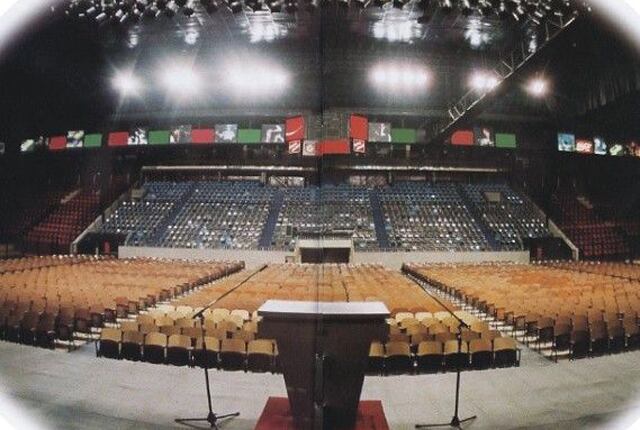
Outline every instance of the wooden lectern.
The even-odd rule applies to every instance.
[[[354,426],[371,342],[385,340],[389,332],[385,320],[390,314],[383,302],[308,302],[268,300],[257,312],[263,318],[259,325],[260,337],[276,339],[278,348],[280,364],[283,372],[293,419],[298,430],[349,429]]]

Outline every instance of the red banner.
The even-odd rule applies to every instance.
[[[108,146],[127,146],[128,144],[129,133],[127,132],[113,132],[109,134],[108,139]]]
[[[299,141],[305,139],[305,121],[303,116],[299,116],[295,117],[286,119],[285,124],[285,128],[286,132],[285,139],[287,142],[294,141]]]
[[[191,142],[194,144],[213,144],[215,141],[215,133],[214,129],[192,129],[191,134]]]
[[[451,137],[451,145],[470,146],[474,146],[474,135],[473,131],[465,130],[455,131]]]
[[[49,138],[49,143],[48,147],[50,151],[62,150],[66,148],[67,141],[66,136],[55,136]]]
[[[368,119],[363,116],[352,114],[350,118],[350,137],[354,139],[367,140],[368,138]]]
[[[320,147],[318,151],[319,155],[342,155],[350,153],[350,145],[348,139],[335,139],[331,140],[325,140],[320,142]]]

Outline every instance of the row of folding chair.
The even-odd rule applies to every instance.
[[[492,367],[506,367],[519,365],[520,359],[520,352],[515,341],[510,338],[497,338],[492,342],[482,339],[474,339],[467,343],[456,340],[438,341],[423,341],[419,343],[415,352],[411,350],[411,345],[406,342],[391,342],[384,344],[377,342],[372,343],[369,354],[369,372],[376,374],[409,374],[425,372],[434,372],[460,369],[484,369]]]
[[[160,364],[170,364],[180,366],[196,366],[229,370],[241,370],[257,372],[275,371],[277,364],[277,348],[272,340],[260,339],[247,341],[237,338],[230,339],[226,338],[221,339],[211,336],[192,338],[188,336],[176,334],[168,336],[161,333],[124,332],[118,329],[105,328],[102,333],[96,351],[98,356],[117,359],[123,359]]]

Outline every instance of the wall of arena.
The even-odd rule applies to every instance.
[[[469,263],[492,262],[508,262],[529,263],[529,251],[493,252],[485,252],[353,252],[351,263],[358,264],[368,263],[379,264],[391,269],[400,269],[403,263]],[[215,261],[244,261],[248,269],[254,268],[264,264],[284,263],[287,256],[293,259],[294,253],[282,251],[246,250],[207,249],[135,247],[119,247],[119,258],[130,258],[139,257]]]

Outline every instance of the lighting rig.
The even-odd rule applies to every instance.
[[[388,2],[392,7],[401,9],[415,4],[424,11],[418,22],[422,24],[427,23],[436,11],[446,14],[457,10],[464,16],[498,17],[505,20],[540,22],[550,16],[567,16],[582,8],[590,8],[586,0],[190,0],[189,0],[69,0],[66,12],[67,16],[83,18],[99,23],[123,24],[156,19],[164,17],[170,19],[179,14],[189,17],[195,15],[198,11],[211,14],[225,8],[233,13],[266,11],[275,13],[284,12],[293,14],[301,10],[313,12],[321,7],[335,6],[341,9],[353,8],[358,9],[384,7]]]

